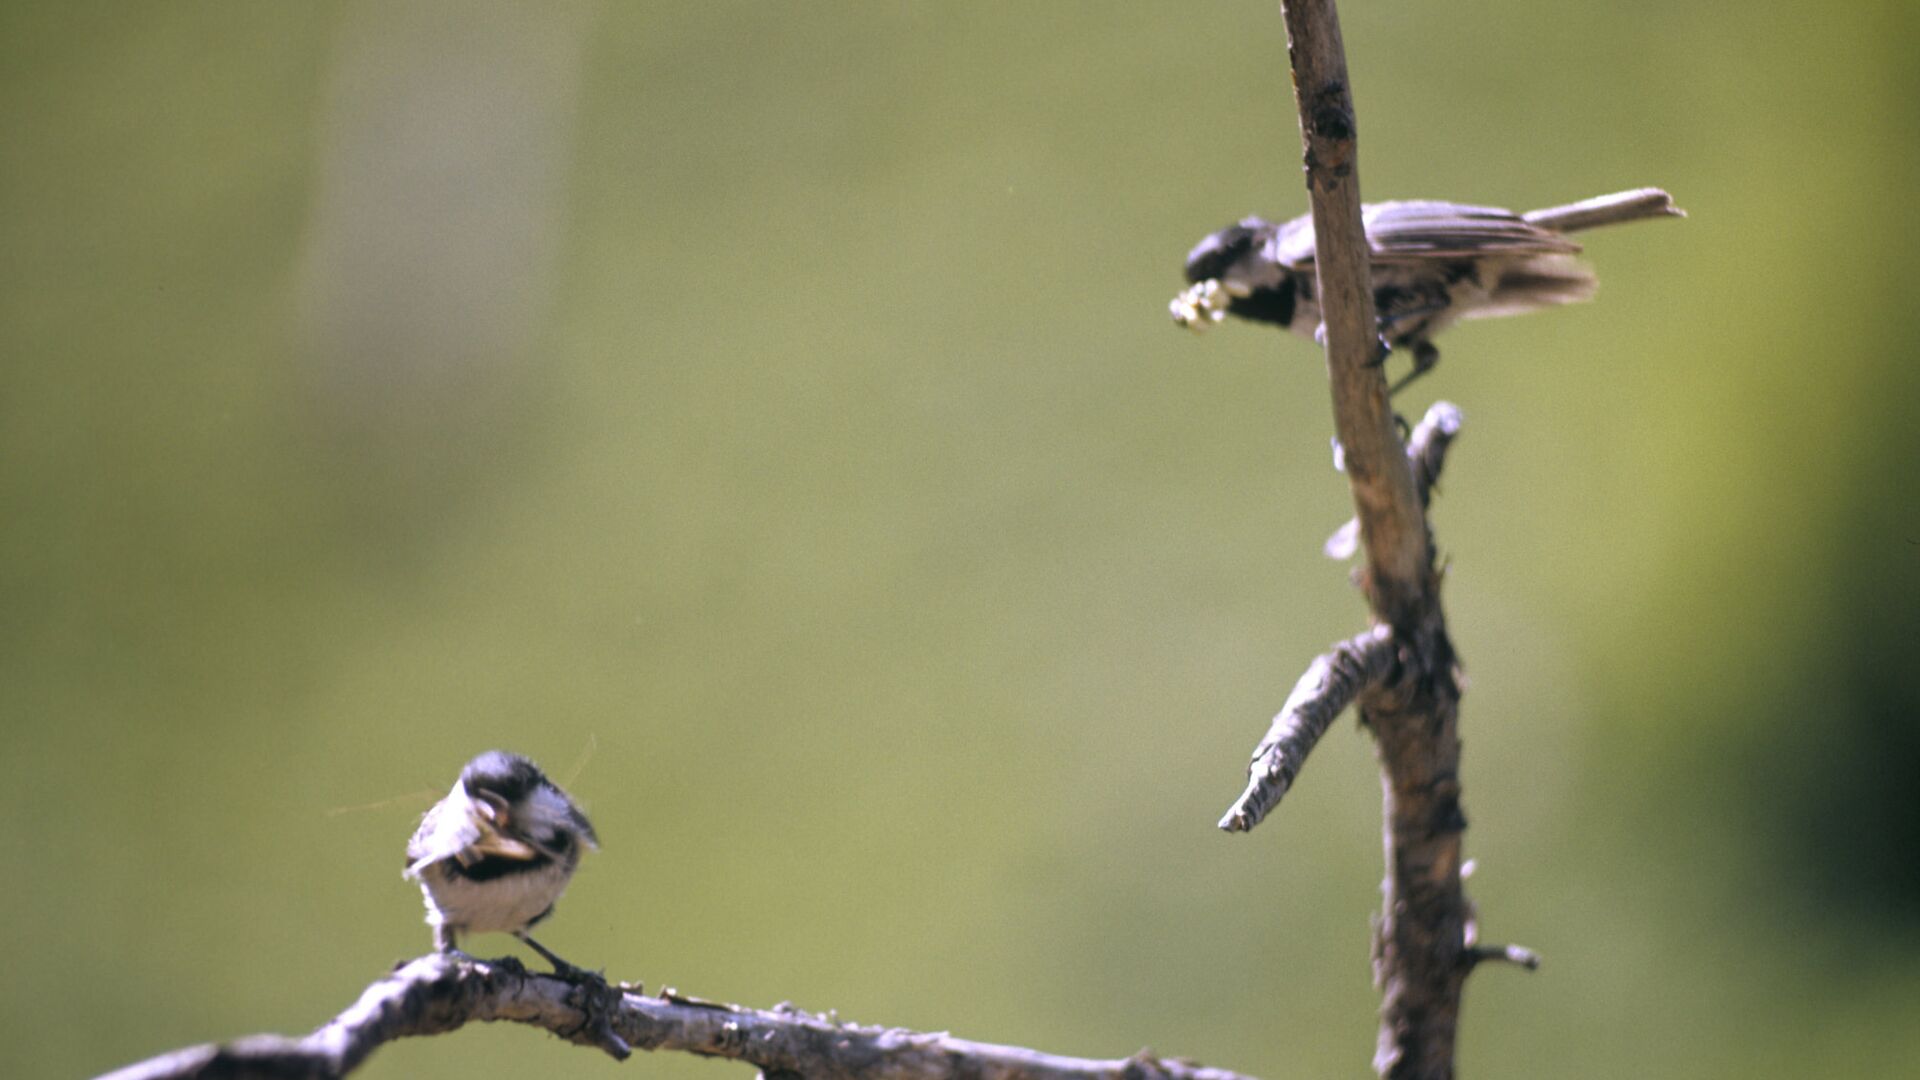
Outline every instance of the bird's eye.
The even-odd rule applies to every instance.
[[[548,846],[556,855],[563,855],[569,851],[573,843],[573,835],[566,831],[556,831],[549,840]]]

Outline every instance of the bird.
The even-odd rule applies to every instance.
[[[1458,320],[1512,315],[1593,298],[1598,283],[1591,269],[1573,258],[1583,249],[1566,235],[1589,228],[1651,218],[1686,216],[1664,189],[1641,188],[1520,214],[1501,208],[1428,200],[1386,202],[1362,206],[1383,362],[1391,349],[1410,349],[1413,370],[1390,388],[1391,396],[1433,368],[1440,357],[1431,337]],[[1208,235],[1188,254],[1184,273],[1191,285],[1170,303],[1175,323],[1199,331],[1229,315],[1269,323],[1320,341],[1325,333],[1316,293],[1315,240],[1310,213],[1279,224],[1253,216]]]
[[[407,847],[405,877],[420,884],[437,952],[457,955],[460,934],[502,932],[514,935],[554,965],[556,973],[575,976],[582,972],[532,939],[527,930],[548,916],[567,886],[586,848],[598,849],[598,838],[589,820],[570,797],[525,756],[492,749],[469,760],[448,795],[427,811]]]

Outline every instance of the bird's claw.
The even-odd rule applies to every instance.
[[[1429,341],[1420,341],[1413,346],[1412,353],[1413,366],[1410,372],[1389,388],[1389,397],[1394,396],[1435,367],[1439,360],[1439,350]]]

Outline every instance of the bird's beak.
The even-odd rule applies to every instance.
[[[469,819],[478,831],[479,837],[462,855],[470,853],[475,856],[495,856],[522,861],[534,860],[540,854],[537,849],[503,831],[509,825],[507,805],[496,796],[484,793],[477,797],[469,797],[467,807]]]

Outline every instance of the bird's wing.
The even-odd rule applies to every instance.
[[[428,811],[407,846],[407,876],[417,876],[419,869],[428,864],[456,856],[481,840],[483,834],[468,808],[468,799],[463,788],[457,783],[452,792]]]
[[[1295,269],[1311,268],[1314,263],[1315,240],[1311,215],[1306,214],[1277,225],[1270,225],[1262,252],[1267,259],[1282,266]]]
[[[1370,243],[1370,260],[1381,263],[1403,263],[1492,255],[1519,256],[1575,254],[1582,250],[1579,245],[1557,232],[1534,225],[1505,209],[1437,201],[1398,201],[1363,206],[1363,220]],[[1269,261],[1298,271],[1312,268],[1315,261],[1315,243],[1310,216],[1303,216],[1279,225],[1266,225],[1262,255]]]
[[[1578,253],[1580,246],[1557,232],[1541,228],[1504,209],[1435,201],[1386,202],[1365,207],[1363,213],[1373,261],[1400,262],[1493,255],[1519,256]]]

